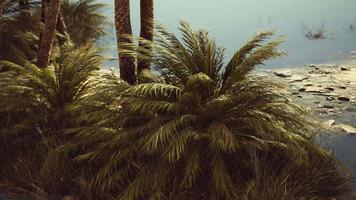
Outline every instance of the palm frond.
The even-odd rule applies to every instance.
[[[153,47],[152,55],[146,48],[136,47],[132,44],[122,43],[120,51],[127,56],[149,60],[158,74],[160,81],[130,85],[113,76],[102,76],[97,83],[102,85],[89,88],[88,95],[83,95],[73,109],[78,113],[76,120],[82,126],[70,132],[82,148],[77,154],[77,160],[88,165],[100,165],[95,171],[93,190],[112,192],[120,199],[148,199],[154,197],[160,199],[245,199],[259,192],[265,193],[283,192],[277,189],[265,190],[271,182],[263,183],[263,177],[267,179],[273,172],[267,170],[279,167],[279,158],[287,166],[291,166],[286,173],[303,175],[300,169],[306,169],[321,162],[329,162],[335,167],[319,166],[330,173],[330,180],[334,180],[341,186],[329,190],[328,197],[340,197],[347,189],[347,179],[341,166],[331,155],[314,143],[313,139],[318,123],[311,114],[291,101],[281,85],[265,77],[261,77],[251,73],[256,65],[261,65],[268,59],[284,55],[276,48],[283,40],[267,41],[274,34],[269,31],[258,34],[236,53],[227,65],[223,65],[223,49],[218,47],[205,30],[194,30],[185,22],[181,22],[182,40],[159,25],[156,29],[156,39],[152,42],[130,36],[124,36],[137,40]],[[319,181],[318,177],[324,178],[323,173],[307,180],[312,183],[304,187],[304,181],[300,179],[291,180],[285,185],[283,181],[286,177],[282,174],[276,174],[279,186],[283,186],[285,191],[293,191],[294,187],[305,191],[306,197],[301,192],[293,193],[298,198],[311,197],[317,199],[324,199],[324,189],[334,187],[326,181]],[[276,159],[276,162],[267,162],[269,157]],[[109,92],[105,96],[100,90]]]

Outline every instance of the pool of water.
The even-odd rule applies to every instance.
[[[227,58],[258,30],[263,29],[275,29],[279,35],[283,35],[287,37],[287,42],[282,45],[281,49],[287,52],[288,56],[283,57],[267,63],[267,67],[284,66],[298,66],[313,63],[323,63],[345,59],[352,51],[356,50],[356,0],[249,0],[247,1],[237,0],[155,0],[155,12],[156,20],[163,24],[170,30],[177,33],[178,20],[182,19],[187,20],[195,27],[208,29],[220,45],[227,48]],[[319,27],[323,22],[326,34],[328,38],[321,40],[309,40],[305,38],[302,32],[302,25]],[[139,0],[131,0],[131,18],[134,34],[139,33]],[[109,54],[116,57],[114,32],[111,30],[112,35],[105,38],[105,42],[111,50]],[[106,12],[109,19],[113,20],[113,0],[97,0],[108,5]],[[116,66],[114,61],[110,65]],[[353,30],[349,29],[352,25]]]

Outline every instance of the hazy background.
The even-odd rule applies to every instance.
[[[313,63],[319,63],[332,62],[345,59],[349,55],[351,50],[356,50],[356,29],[353,32],[346,29],[351,25],[356,26],[356,0],[155,0],[155,15],[156,19],[170,30],[177,33],[178,20],[183,19],[187,20],[196,28],[204,28],[208,29],[217,42],[226,48],[228,57],[258,30],[265,29],[276,29],[278,34],[287,36],[288,41],[280,47],[287,52],[288,56],[270,62],[266,65],[270,67],[303,65]],[[310,41],[303,36],[301,29],[303,23],[311,27],[314,26],[319,27],[321,23],[325,23],[326,32],[333,38]],[[131,0],[131,16],[133,29],[136,36],[139,32],[139,0]],[[109,53],[113,56],[116,56],[115,45],[115,41],[113,29],[111,29],[111,36],[106,38],[104,44],[113,50]],[[113,16],[114,12],[113,7],[114,0],[97,0],[108,5],[106,14],[113,23]]]

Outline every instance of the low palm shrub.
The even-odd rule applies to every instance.
[[[83,96],[91,79],[97,74],[100,67],[101,59],[97,50],[89,45],[78,49],[66,48],[51,66],[41,69],[32,64],[17,65],[8,61],[1,61],[0,66],[7,67],[7,71],[0,74],[0,114],[1,118],[0,127],[0,152],[1,156],[0,175],[0,187],[5,189],[7,193],[17,196],[25,196],[35,199],[59,199],[78,190],[74,189],[83,178],[79,170],[72,161],[72,157],[67,154],[61,154],[56,150],[71,139],[64,133],[66,129],[74,126],[75,122],[72,114],[68,109],[79,97]]]

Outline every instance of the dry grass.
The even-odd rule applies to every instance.
[[[301,28],[304,35],[307,39],[312,40],[316,40],[329,38],[330,33],[329,35],[326,31],[325,24],[326,23],[322,23],[317,27],[309,27],[308,25],[304,24],[302,24]]]

